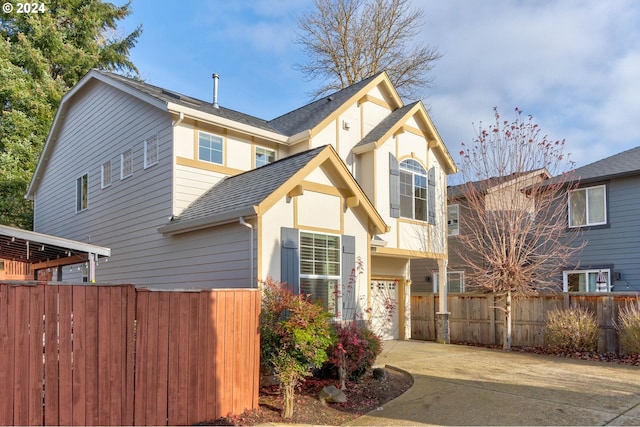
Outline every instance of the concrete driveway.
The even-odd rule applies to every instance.
[[[503,351],[457,345],[446,345],[420,341],[389,341],[384,343],[383,351],[376,361],[376,365],[389,365],[409,372],[414,378],[414,385],[409,391],[381,408],[351,422],[350,425],[624,425],[640,425],[640,367],[575,360],[521,353],[508,353]]]

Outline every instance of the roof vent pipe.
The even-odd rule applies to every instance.
[[[218,107],[219,109],[218,98],[218,85],[219,75],[216,73],[212,74],[214,86],[213,101],[213,107],[217,109]]]

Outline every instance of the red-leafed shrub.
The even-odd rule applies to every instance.
[[[329,357],[328,363],[334,365],[338,370],[340,382],[340,388],[345,389],[347,379],[354,381],[358,381],[373,364],[381,349],[381,339],[365,325],[358,325],[357,321],[353,321],[348,323],[335,325],[337,341],[326,351]]]

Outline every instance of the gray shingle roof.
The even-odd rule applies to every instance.
[[[387,133],[397,122],[401,120],[404,115],[420,101],[418,101],[397,109],[390,114],[371,130],[356,146],[362,146],[377,141]]]
[[[130,87],[153,97],[164,102],[169,102],[177,104],[210,114],[269,131],[279,133],[276,129],[269,125],[265,120],[229,109],[222,107],[214,108],[212,103],[184,95],[137,80],[116,74],[100,70],[94,70],[108,77],[123,83]]]
[[[345,103],[355,94],[372,80],[382,73],[381,72],[341,90],[274,119],[268,122],[269,125],[284,135],[291,136],[314,127]]]
[[[233,176],[227,177],[211,188],[184,210],[182,214],[173,218],[169,225],[179,224],[211,217],[211,222],[215,222],[216,218],[235,212],[258,205],[281,186],[299,170],[305,166],[321,152],[327,146],[323,146],[284,158],[273,163]]]
[[[592,163],[575,169],[575,177],[582,182],[587,182],[618,177],[640,174],[640,146],[639,146],[614,155]]]

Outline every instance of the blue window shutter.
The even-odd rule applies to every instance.
[[[434,225],[435,225],[436,221],[436,205],[435,201],[436,191],[436,178],[435,167],[431,167],[428,172],[428,196],[427,194],[428,202],[428,223]]]
[[[342,242],[342,300],[343,305],[342,314],[342,320],[352,320],[356,312],[356,298],[355,279],[356,275],[355,254],[355,236],[342,235]]]
[[[293,228],[281,227],[281,282],[286,282],[289,289],[292,290],[294,294],[300,294],[299,253],[299,234],[297,229]]]
[[[389,184],[390,208],[390,216],[394,218],[400,218],[400,175],[399,164],[397,160],[393,154],[389,153],[389,175],[390,179]]]

